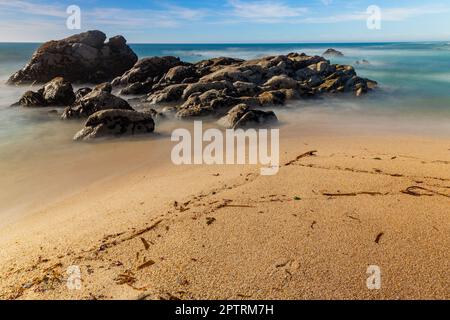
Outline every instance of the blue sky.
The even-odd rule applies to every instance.
[[[427,1],[405,0],[305,0],[208,0],[202,1],[184,0],[135,0],[131,1],[69,0],[56,1],[50,0],[0,0],[0,42],[25,41],[39,42],[61,38],[80,31],[66,29],[67,15],[66,10],[69,5],[78,5],[81,10],[81,31],[96,29],[102,30],[110,36],[122,33],[131,43],[212,43],[273,42],[366,42],[389,41],[450,41],[450,0],[431,0]],[[381,10],[381,30],[372,30],[367,27],[367,8],[371,5],[377,5]]]

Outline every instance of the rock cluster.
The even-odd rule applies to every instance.
[[[358,76],[352,66],[333,64],[324,57],[296,53],[265,57],[248,61],[224,57],[205,60],[194,64],[186,63],[175,57],[152,57],[136,61],[135,56],[127,46],[124,38],[112,38],[106,45],[104,34],[92,31],[56,42],[50,42],[46,48],[39,49],[28,66],[11,78],[11,82],[30,81],[40,81],[54,72],[60,75],[68,75],[68,78],[56,77],[37,92],[30,91],[25,93],[18,104],[28,107],[58,105],[66,107],[62,115],[63,119],[88,118],[85,128],[76,135],[76,140],[88,140],[109,135],[130,135],[153,132],[155,125],[153,118],[163,119],[173,115],[178,118],[212,117],[219,120],[218,124],[226,128],[243,128],[251,126],[267,126],[277,121],[276,115],[271,111],[258,110],[258,108],[281,106],[292,100],[310,98],[326,94],[348,93],[359,97],[378,86],[376,82]],[[59,60],[57,69],[49,69],[42,78],[33,73],[42,67],[36,56],[46,56],[53,52],[50,47],[59,52],[60,47],[67,48],[70,57],[80,48],[94,48],[96,52],[89,61],[96,61],[86,69],[74,70],[75,66],[70,58]],[[111,78],[112,74],[119,75],[111,82],[102,83],[92,88],[84,87],[75,92],[68,80],[79,82],[87,79],[87,69],[93,74],[89,80]],[[137,101],[146,107],[153,106],[160,111],[136,112],[130,104],[132,100]],[[139,96],[127,101],[113,94],[113,90],[121,94]],[[126,57],[122,62],[111,62],[111,52],[115,52],[115,58]],[[337,51],[329,48],[325,55],[342,55]],[[108,64],[108,73],[103,69]],[[49,61],[46,57],[46,66]],[[100,72],[101,76],[95,76]]]
[[[113,82],[115,86],[126,85],[121,94],[127,94],[133,86],[139,87],[139,95],[146,95],[141,100],[153,104],[177,104],[177,118],[188,118],[204,116],[223,116],[233,107],[242,103],[254,108],[268,106],[282,105],[291,100],[311,97],[326,93],[352,93],[359,96],[376,87],[376,82],[359,77],[352,66],[333,64],[321,56],[308,56],[304,54],[292,53],[288,55],[273,56],[247,61],[228,58],[218,58],[204,61],[194,64],[184,63],[173,57],[152,58],[141,61],[128,73]],[[160,66],[150,68],[151,72],[143,73],[140,67],[145,60],[147,64]],[[130,74],[140,74],[135,83]],[[169,68],[173,63],[178,65]]]
[[[125,38],[118,36],[111,38],[105,44],[106,36],[102,31],[89,31],[58,41],[51,41],[44,44],[34,53],[30,62],[23,68],[10,77],[8,82],[10,84],[45,83],[56,77],[64,77],[67,81],[81,83],[98,83],[110,80],[122,74],[131,68],[137,62],[137,55],[127,46]]]
[[[105,110],[97,112],[88,118],[84,128],[75,135],[74,140],[81,140],[86,141],[102,137],[115,136],[148,134],[154,132],[155,124],[151,113],[145,112],[137,112],[133,110]]]

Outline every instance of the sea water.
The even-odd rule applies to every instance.
[[[423,135],[431,134],[450,135],[450,44],[442,42],[432,43],[302,44],[130,44],[140,58],[151,56],[177,56],[188,63],[221,56],[248,59],[294,52],[304,52],[310,55],[321,55],[327,48],[334,48],[344,53],[344,57],[331,57],[332,63],[353,65],[360,76],[369,78],[379,83],[379,90],[360,98],[341,97],[292,102],[285,108],[276,107],[275,111],[283,125],[295,127],[297,122],[308,121],[308,124],[326,122],[332,124],[340,123],[343,130],[357,124],[362,130],[367,127],[404,130],[408,133]],[[77,187],[107,176],[110,172],[127,169],[127,163],[105,165],[105,161],[113,159],[125,144],[142,142],[118,141],[96,145],[74,143],[71,138],[84,124],[78,121],[61,121],[58,116],[49,113],[47,108],[30,109],[9,107],[29,88],[8,86],[5,83],[8,77],[27,63],[39,44],[29,43],[0,43],[0,222],[7,214],[22,210],[29,210],[46,197],[76,191]],[[162,125],[155,130],[163,136],[168,134],[168,126]],[[363,59],[369,61],[369,65],[355,64]]]

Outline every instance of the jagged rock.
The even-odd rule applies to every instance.
[[[179,101],[182,98],[184,90],[189,86],[186,84],[176,84],[167,87],[148,96],[146,100],[147,101],[153,104],[163,103],[167,103]]]
[[[38,92],[28,91],[23,94],[21,98],[17,103],[13,104],[13,106],[34,107],[42,107],[46,106],[46,102],[42,94],[42,89]]]
[[[233,127],[234,129],[241,128],[255,127],[259,127],[274,123],[278,121],[278,120],[274,112],[272,111],[251,110],[247,112],[237,121]]]
[[[172,68],[165,74],[166,75],[162,78],[161,82],[169,84],[179,84],[183,82],[184,80],[188,79],[191,81],[195,81],[196,77],[197,79],[197,74],[195,68],[192,66],[177,66]]]
[[[34,107],[57,106],[67,106],[72,104],[76,99],[73,89],[72,85],[61,77],[58,77],[47,83],[41,88],[36,92],[31,91],[27,91],[21,98],[14,106]]]
[[[275,76],[266,82],[263,86],[271,90],[290,89],[295,89],[299,87],[299,83],[295,80],[285,75],[281,75],[279,76]]]
[[[239,104],[231,109],[226,115],[218,120],[217,123],[221,126],[225,128],[233,128],[237,122],[241,119],[243,115],[249,111],[251,109],[245,104]]]
[[[161,79],[170,69],[177,66],[183,65],[185,64],[179,60],[181,59],[174,57],[169,56],[165,57],[151,57],[142,59],[137,62],[131,69],[126,72],[119,78],[114,80],[113,83],[114,86],[127,86],[134,83],[144,83],[150,81],[154,82],[155,78]]]
[[[231,109],[228,113],[217,122],[219,125],[225,128],[231,129],[254,127],[270,124],[279,121],[273,111],[252,110],[245,104],[239,104]]]
[[[200,76],[204,76],[204,75],[212,73],[218,70],[223,68],[224,66],[228,66],[237,64],[241,64],[245,61],[241,59],[230,58],[226,57],[218,57],[220,58],[215,58],[201,61],[195,64],[195,68],[197,69]]]
[[[68,81],[73,82],[98,83],[110,80],[122,74],[133,66],[137,60],[137,57],[131,49],[126,45],[126,41],[122,36],[111,38],[109,42],[105,44],[106,35],[99,31],[89,31],[58,41],[51,41],[44,44],[34,53],[29,63],[23,68],[10,77],[8,81],[9,84],[44,83],[49,81],[57,77],[62,77]]]
[[[341,52],[337,50],[330,48],[331,49],[327,49],[323,54],[323,56],[328,56],[341,57],[345,55]]]
[[[64,106],[71,105],[76,100],[71,83],[67,81],[62,77],[58,77],[47,83],[43,88],[43,97],[47,105],[57,105]]]
[[[261,88],[260,88],[255,84],[250,82],[246,82],[238,81],[233,83],[233,86],[238,96],[254,96],[260,93],[261,92]]]
[[[223,90],[228,89],[232,90],[234,88],[233,87],[230,82],[226,81],[217,81],[213,82],[200,82],[191,84],[186,87],[184,91],[182,96],[183,100],[187,100],[192,94],[208,92],[210,90]]]
[[[138,82],[130,84],[126,87],[121,90],[120,93],[122,95],[139,95],[146,94],[150,92],[152,88],[153,82],[151,79],[150,81],[144,82]]]
[[[205,116],[212,115],[221,115],[227,112],[229,108],[239,103],[240,102],[239,98],[236,98],[225,95],[223,92],[213,89],[206,92],[202,94],[192,94],[188,99],[179,109],[176,115],[179,118],[185,118]]]
[[[89,117],[85,125],[85,127],[74,136],[74,140],[80,141],[81,140],[86,141],[99,138],[110,137],[116,137],[138,135],[153,133],[155,125],[151,112],[140,112],[129,110],[104,110],[95,113]]]
[[[87,87],[86,87],[78,89],[75,93],[75,96],[77,101],[84,97],[86,95],[90,93],[91,91],[92,93],[92,89]]]
[[[127,101],[115,96],[108,92],[100,90],[93,90],[78,101],[77,100],[76,104],[65,109],[61,119],[68,119],[88,117],[95,113],[99,111],[111,109],[133,110]]]
[[[258,98],[262,106],[271,105],[281,105],[285,104],[286,101],[300,98],[300,92],[296,90],[290,89],[280,89],[282,90],[267,91],[262,93]]]
[[[103,92],[111,93],[112,91],[112,86],[109,82],[105,82],[95,86],[93,89],[94,90],[105,91]]]

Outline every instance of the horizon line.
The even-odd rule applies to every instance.
[[[127,42],[128,45],[226,45],[224,44],[230,45],[237,44],[235,45],[256,44],[266,45],[271,44],[336,44],[362,44],[401,43],[432,43],[449,42],[450,40],[397,40],[391,40],[387,41],[340,41],[334,42],[330,41],[316,42],[288,41],[290,42]],[[0,44],[42,44],[51,41],[56,41],[63,40],[64,39],[54,40],[55,39],[44,41],[0,41]]]

